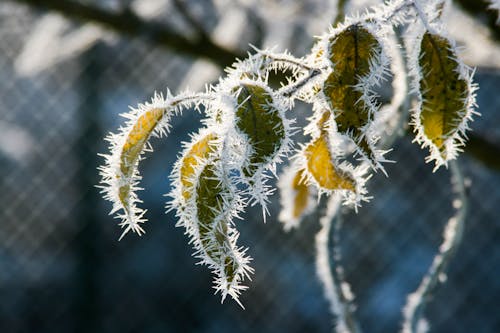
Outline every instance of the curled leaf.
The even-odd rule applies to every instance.
[[[187,151],[182,160],[180,168],[180,180],[182,187],[182,195],[186,201],[189,199],[191,195],[190,189],[193,185],[193,178],[195,174],[195,169],[198,164],[200,160],[204,160],[208,158],[210,154],[214,151],[213,143],[216,139],[216,135],[213,133],[209,133],[204,136],[191,146],[191,148]]]
[[[196,190],[196,198],[197,214],[199,234],[203,248],[206,253],[213,261],[226,267],[226,260],[231,261],[231,266],[236,265],[233,260],[224,255],[224,248],[230,245],[227,238],[228,225],[224,216],[225,206],[228,203],[223,201],[228,199],[229,192],[216,176],[214,172],[214,165],[206,165],[200,175]],[[226,276],[229,271],[228,280],[232,281],[235,277],[230,274],[234,274],[235,269],[224,269]]]
[[[118,134],[111,134],[106,138],[110,143],[110,154],[103,155],[106,163],[99,168],[102,177],[101,184],[105,199],[113,202],[112,212],[121,211],[118,216],[123,221],[119,224],[124,228],[121,238],[130,230],[139,234],[145,233],[140,224],[146,221],[143,217],[145,211],[137,207],[138,198],[136,193],[138,189],[137,184],[140,179],[138,171],[138,165],[144,151],[151,150],[148,141],[151,136],[164,134],[168,128],[168,124],[171,114],[176,112],[176,107],[172,105],[172,100],[164,99],[162,95],[156,95],[150,103],[142,104],[125,115],[129,120]]]
[[[242,281],[253,271],[249,264],[250,258],[246,257],[243,249],[237,247],[236,243],[239,235],[234,227],[233,219],[243,208],[244,204],[236,187],[227,175],[221,159],[222,147],[220,139],[225,134],[216,132],[215,128],[210,127],[200,131],[185,148],[183,155],[177,162],[171,177],[174,183],[174,188],[170,196],[174,199],[170,204],[170,208],[175,210],[179,221],[177,225],[185,228],[196,251],[196,257],[200,259],[202,264],[208,265],[215,275],[215,289],[221,292],[223,301],[228,294],[238,302],[238,296],[246,287],[241,285]]]
[[[145,145],[151,134],[163,117],[166,111],[164,109],[154,108],[145,112],[139,116],[136,122],[126,137],[120,156],[120,167],[121,175],[117,175],[118,178],[128,179],[132,177],[137,163],[143,150]],[[119,187],[119,196],[124,208],[128,211],[129,203],[129,199],[131,186],[128,184]]]
[[[249,178],[253,177],[259,168],[268,163],[276,156],[286,137],[284,121],[280,113],[274,105],[273,97],[267,90],[257,85],[245,84],[241,86],[237,99],[238,105],[236,112],[237,119],[235,124],[241,132],[246,135],[252,148],[252,151],[246,164],[243,168],[244,175]]]
[[[418,83],[420,95],[420,106],[414,115],[414,123],[417,134],[417,140],[430,148],[431,154],[426,161],[436,160],[436,168],[457,156],[457,145],[464,144],[461,135],[466,129],[466,122],[471,113],[471,103],[473,86],[467,72],[457,58],[453,45],[447,38],[425,31],[420,44],[419,61],[418,65],[421,71]]]
[[[138,184],[140,177],[138,170],[138,166],[144,152],[152,150],[148,140],[153,136],[164,136],[168,130],[170,117],[179,112],[182,108],[202,103],[198,99],[207,98],[202,94],[192,94],[184,93],[174,97],[167,93],[166,99],[160,94],[156,94],[150,103],[141,104],[124,115],[128,120],[118,133],[108,135],[107,139],[110,143],[110,153],[102,155],[105,159],[105,163],[99,167],[101,178],[101,188],[105,198],[113,203],[112,213],[119,212],[116,216],[122,220],[120,225],[124,230],[120,239],[130,230],[139,234],[145,233],[141,225],[146,221],[143,216],[146,211],[136,206],[139,201],[136,192],[139,188]]]
[[[322,134],[322,135],[306,147],[304,153],[307,163],[307,170],[314,179],[320,188],[328,191],[339,190],[347,190],[355,192],[356,190],[356,182],[349,174],[339,169],[335,164],[329,149],[326,135]]]
[[[218,175],[215,164],[206,164],[198,177],[195,193],[196,217],[198,234],[195,240],[195,244],[198,248],[200,258],[213,269],[216,275],[216,289],[222,292],[223,300],[229,293],[237,302],[240,291],[247,288],[240,283],[253,270],[247,265],[250,259],[245,257],[243,252],[235,246],[238,234],[231,224],[231,213],[235,198],[225,181]]]

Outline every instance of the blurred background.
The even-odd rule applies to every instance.
[[[188,111],[173,121],[173,129],[167,140],[153,140],[154,151],[141,165],[143,207],[148,209],[145,236],[129,235],[119,242],[120,229],[108,213],[111,207],[99,195],[97,167],[104,161],[98,154],[108,151],[103,137],[124,123],[119,114],[151,97],[154,91],[204,90],[205,84],[216,81],[224,67],[251,50],[248,44],[291,51],[295,56],[303,56],[315,41],[311,36],[323,33],[339,14],[353,12],[380,1],[276,0],[44,0],[0,1],[0,332],[331,332],[334,323],[314,270],[314,234],[319,230],[318,213],[312,214],[299,229],[285,234],[278,222],[279,194],[272,196],[271,215],[264,225],[259,207],[249,208],[238,225],[241,245],[249,246],[255,273],[241,299],[246,311],[229,299],[220,304],[220,295],[213,296],[212,277],[206,267],[197,266],[183,229],[175,228],[174,213],[165,214],[165,194],[170,190],[168,178],[182,141],[199,126],[200,114]],[[433,174],[432,167],[423,162],[427,153],[411,142],[411,135],[398,138],[389,157],[399,163],[386,165],[389,178],[377,173],[367,185],[374,199],[355,213],[345,212],[341,241],[345,274],[356,296],[357,315],[364,332],[398,332],[401,324],[401,309],[408,293],[415,291],[441,242],[443,225],[453,213],[449,171],[442,169]],[[500,27],[494,25],[497,13],[486,10],[486,1],[460,1],[452,6],[446,19],[452,35],[464,49],[463,56],[469,65],[477,67],[479,117],[475,118],[466,152],[458,158],[467,179],[470,205],[463,242],[449,268],[447,282],[438,289],[425,312],[433,332],[500,332]],[[299,103],[295,114],[301,123],[310,111]]]

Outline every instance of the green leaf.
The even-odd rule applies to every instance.
[[[236,113],[237,119],[236,124],[239,130],[245,134],[253,148],[253,152],[249,159],[249,163],[243,169],[245,176],[252,177],[261,165],[269,162],[279,150],[285,137],[285,129],[283,121],[278,111],[273,105],[273,97],[263,88],[256,85],[242,85],[237,98],[238,106]]]
[[[228,282],[232,282],[236,275],[235,274],[238,266],[230,252],[231,246],[228,234],[228,224],[226,216],[228,207],[226,201],[230,193],[222,181],[216,175],[214,164],[207,164],[201,172],[196,190],[196,199],[198,226],[201,243],[206,254],[217,264],[223,265]]]

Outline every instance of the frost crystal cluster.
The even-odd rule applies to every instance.
[[[146,151],[151,151],[150,136],[167,136],[171,117],[181,114],[184,109],[195,108],[205,115],[201,129],[186,143],[170,178],[173,184],[168,209],[175,211],[179,226],[185,229],[198,259],[213,271],[215,289],[221,293],[223,301],[229,294],[237,303],[240,293],[247,288],[244,283],[253,272],[247,250],[238,243],[237,221],[247,205],[260,204],[266,217],[268,197],[274,190],[268,182],[277,173],[277,164],[285,160],[290,161],[279,178],[278,186],[281,192],[282,210],[279,217],[286,230],[297,227],[303,217],[312,211],[322,194],[341,204],[358,209],[363,202],[370,199],[365,186],[372,173],[380,171],[385,173],[384,164],[389,161],[391,138],[405,126],[408,116],[415,135],[415,141],[429,151],[428,162],[434,162],[437,169],[455,159],[465,143],[465,132],[474,113],[475,101],[471,70],[460,61],[454,41],[450,38],[440,18],[444,9],[443,1],[396,0],[371,9],[362,15],[348,18],[319,37],[308,55],[301,58],[268,50],[258,50],[247,58],[236,62],[227,71],[227,75],[202,93],[156,94],[149,103],[142,104],[123,115],[127,120],[117,133],[109,135],[110,150],[101,169],[103,196],[110,201],[123,229],[122,237],[130,231],[142,235],[145,219],[138,195],[140,176],[138,166]],[[293,112],[296,99],[311,105],[312,113],[305,128],[296,128]],[[392,81],[392,101],[383,106],[375,92],[381,84]],[[269,83],[272,72],[279,72],[288,77],[280,88],[273,88]],[[294,144],[294,134],[299,131],[308,136],[308,141]],[[413,100],[412,106],[405,102],[409,93]]]

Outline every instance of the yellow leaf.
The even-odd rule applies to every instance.
[[[151,134],[163,117],[166,111],[163,109],[156,108],[147,111],[138,118],[128,135],[123,146],[120,157],[120,171],[125,179],[129,178],[133,175],[135,166],[146,143]],[[128,204],[130,192],[130,185],[128,184],[119,188],[119,198],[126,210],[128,209]]]
[[[195,171],[195,167],[197,166],[200,159],[206,159],[213,151],[212,143],[216,138],[216,134],[210,133],[202,138],[192,146],[190,150],[184,155],[181,165],[180,170],[180,178],[182,189],[182,193],[183,197],[187,200],[191,197],[191,193],[189,189],[193,184],[191,180],[193,176]]]
[[[302,169],[298,171],[293,180],[292,187],[295,195],[294,199],[293,214],[293,218],[297,218],[301,217],[303,213],[306,209],[308,205],[309,198],[309,194],[310,190],[308,185],[304,182],[303,177],[305,170],[306,169]]]
[[[327,190],[349,190],[355,192],[356,186],[354,179],[352,177],[335,166],[328,146],[326,135],[323,133],[321,136],[307,146],[305,150],[305,155],[307,162],[307,167],[308,171],[315,179],[319,186]]]

